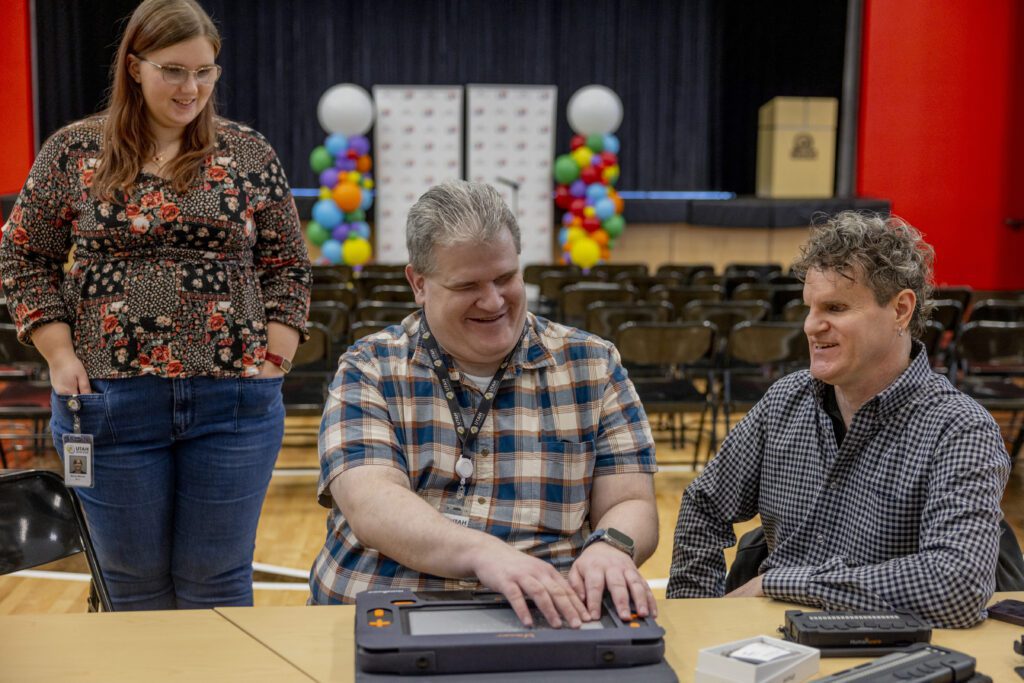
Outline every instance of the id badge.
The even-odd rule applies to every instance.
[[[459,503],[449,502],[444,505],[444,509],[442,511],[443,516],[455,523],[468,528],[469,524],[469,517],[465,514],[463,506]]]
[[[65,485],[69,487],[79,487],[90,488],[94,487],[93,436],[89,434],[68,433],[62,437]]]

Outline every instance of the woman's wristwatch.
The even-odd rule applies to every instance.
[[[585,549],[595,542],[602,541],[627,554],[633,559],[635,552],[635,545],[633,539],[624,533],[614,528],[609,527],[595,530],[586,540],[581,551]]]
[[[277,354],[266,352],[265,356],[265,360],[270,362],[277,366],[286,374],[291,371],[293,366],[291,361]]]

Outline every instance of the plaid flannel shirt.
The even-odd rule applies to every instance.
[[[644,410],[613,345],[598,337],[528,314],[526,334],[496,395],[494,403],[471,449],[476,472],[468,483],[465,502],[470,528],[497,536],[518,549],[545,560],[566,575],[591,531],[589,517],[592,480],[603,475],[656,471],[653,441]],[[415,571],[360,543],[329,493],[330,481],[349,468],[370,464],[395,467],[408,476],[413,490],[439,512],[454,498],[460,481],[453,469],[460,452],[452,417],[420,336],[420,312],[397,325],[360,341],[344,354],[329,393],[320,432],[321,474],[318,491],[319,502],[330,509],[326,543],[311,568],[311,604],[349,602],[366,589],[456,590],[479,587],[477,581],[442,578]],[[449,357],[445,356],[467,424],[483,397],[473,382],[462,382]]]
[[[770,554],[760,567],[766,596],[829,609],[908,609],[939,627],[965,627],[985,618],[985,606],[994,591],[999,540],[1000,500],[1011,466],[997,424],[983,408],[930,369],[924,348],[916,341],[911,364],[894,382],[857,411],[840,448],[823,404],[825,385],[803,370],[779,380],[728,436],[720,452],[684,493],[676,530],[667,596],[674,598],[721,596],[724,591],[725,566],[722,549],[736,543],[732,524],[760,515]]]

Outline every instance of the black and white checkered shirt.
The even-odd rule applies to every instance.
[[[825,385],[803,370],[779,380],[728,436],[719,453],[684,493],[676,530],[667,596],[671,598],[722,596],[724,592],[725,566],[722,549],[736,543],[732,525],[760,514],[770,554],[760,568],[766,596],[831,609],[909,609],[938,627],[967,627],[986,617],[984,607],[994,591],[999,539],[1000,501],[1011,465],[997,424],[981,406],[955,389],[945,378],[931,371],[924,349],[916,341],[912,363],[895,382],[858,409],[840,448],[823,405]]]

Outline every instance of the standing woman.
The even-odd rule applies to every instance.
[[[42,148],[5,227],[0,248],[0,277],[22,341],[36,346],[48,362],[53,390],[51,428],[59,453],[66,434],[78,431],[94,437],[94,487],[79,490],[115,610],[194,608],[252,604],[252,561],[258,517],[283,436],[282,377],[303,333],[308,307],[310,268],[292,195],[276,153],[258,132],[216,116],[212,95],[221,70],[216,61],[221,39],[209,16],[192,0],[144,0],[133,13],[117,52],[109,107],[101,115],[71,124],[54,134]],[[63,267],[73,246],[75,259],[65,275]]]

